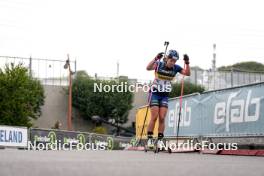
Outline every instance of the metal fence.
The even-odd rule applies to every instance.
[[[39,79],[43,85],[53,85],[64,86],[68,85],[68,74],[69,76],[68,70],[64,69],[64,65],[67,58],[64,59],[66,60],[46,59],[35,58],[29,57],[30,58],[16,57],[4,56],[0,56],[0,68],[4,68],[6,64],[14,63],[15,65],[22,64],[29,69],[29,74],[33,77]],[[76,61],[71,61],[71,66],[73,71],[76,72]]]
[[[264,81],[264,72],[252,72],[235,70],[227,71],[215,71],[205,70],[191,69],[191,76],[189,77],[185,77],[185,80],[197,85],[201,85],[205,87],[206,90],[212,90],[221,89],[239,86],[249,84],[256,83]],[[181,75],[178,75],[174,82],[178,82],[179,83],[182,77]]]
[[[183,79],[197,85],[201,85],[205,87],[206,90],[213,90],[227,88],[249,84],[254,83],[260,82],[264,81],[264,72],[252,72],[235,69],[230,71],[219,71],[203,70],[195,68],[191,70],[191,76]],[[65,60],[44,59],[34,58],[13,57],[7,56],[0,56],[0,68],[3,68],[5,64],[12,63],[16,64],[21,63],[25,66],[29,68],[30,73],[33,77],[38,79],[45,85],[55,85],[64,86],[68,85],[68,70],[64,69]],[[132,84],[137,83],[149,84],[153,81],[149,80],[133,79],[128,79]],[[112,80],[116,80],[116,77],[102,77],[95,75],[93,79]],[[76,72],[76,61],[71,61],[71,66],[74,72]],[[182,75],[178,74],[173,82],[180,82]]]
[[[231,71],[215,71],[196,69],[191,69],[191,76],[186,76],[184,77],[185,81],[188,81],[194,84],[203,86],[206,90],[214,90],[228,88],[245,85],[254,83],[263,82],[264,80],[264,72],[252,72],[235,69]],[[146,84],[150,84],[154,81],[153,80],[131,79],[128,78],[128,81],[132,84],[139,83]],[[178,74],[174,80],[173,79],[173,83],[180,83],[182,78],[182,74]],[[114,77],[97,77],[97,79],[104,80],[118,80]]]

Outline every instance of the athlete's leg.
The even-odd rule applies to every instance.
[[[165,122],[165,118],[167,113],[168,103],[168,99],[167,97],[163,97],[160,102],[159,116],[159,120],[158,137],[158,148],[162,150],[164,146],[164,144],[162,140],[164,136]]]
[[[159,114],[159,125],[158,132],[163,134],[164,130],[165,130],[165,118],[167,113],[167,109],[169,108],[165,107],[160,107]]]
[[[148,132],[153,132],[155,125],[155,123],[158,117],[159,113],[159,106],[151,106],[150,110],[151,112],[151,117],[148,127]]]
[[[153,131],[155,126],[155,123],[158,117],[159,113],[159,101],[160,97],[154,94],[152,94],[150,101],[150,106],[149,104],[150,108],[151,116],[150,121],[148,127],[148,144],[147,142],[148,147],[152,148],[153,147],[154,147],[153,135]]]
[[[165,124],[165,119],[167,111],[167,107],[165,106],[161,106],[159,112],[159,121],[158,136],[158,146],[161,150],[162,148],[162,140],[164,136]]]
[[[161,101],[160,102],[159,117],[159,124],[158,133],[161,135],[159,136],[163,136],[163,135],[165,128],[165,118],[167,113],[168,107],[168,97],[163,97]]]
[[[154,128],[156,120],[157,120],[159,113],[160,97],[157,95],[153,93],[152,94],[150,99],[150,103],[149,103],[151,115],[150,121],[148,127],[148,134],[150,131],[150,133],[152,132],[153,133]]]
[[[147,134],[148,140],[147,145],[149,148],[153,148],[154,147],[153,132],[155,125],[155,123],[158,117],[159,111],[159,106],[152,106],[150,109],[151,113],[151,117],[150,122],[148,128],[148,136]]]

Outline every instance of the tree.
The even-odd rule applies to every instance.
[[[185,81],[184,84],[184,89],[183,94],[186,95],[198,92],[199,93],[201,93],[205,91],[205,88],[204,87],[200,85],[196,85],[192,83]],[[173,84],[172,85],[172,90],[169,95],[170,98],[175,97],[177,97],[181,95],[181,83],[175,83]]]
[[[31,119],[36,119],[40,116],[41,112],[41,107],[44,103],[44,91],[41,82],[29,76],[28,69],[24,67],[20,64],[16,66],[12,63],[5,66],[4,70],[0,69],[0,124],[4,125],[23,126],[30,127],[32,126]]]
[[[194,66],[190,68],[192,69],[191,70],[203,71],[204,70],[200,67],[198,66]]]
[[[223,66],[218,68],[219,71],[231,71],[232,68],[235,71],[246,71],[251,72],[249,71],[258,72],[263,72],[264,70],[264,65],[260,63],[251,61],[247,61],[249,62],[242,62],[227,66]]]
[[[127,84],[127,80],[111,81],[93,80],[85,71],[80,71],[76,73],[76,77],[73,81],[73,93],[72,91],[73,99],[73,106],[77,108],[85,119],[91,119],[91,117],[96,115],[106,120],[110,119],[114,119],[120,123],[124,123],[127,121],[128,111],[132,108],[133,94],[128,91],[118,92],[114,89],[111,89],[111,91],[103,91],[99,92],[99,90],[95,89],[95,85],[103,87],[114,87],[120,85],[124,85],[124,88]]]

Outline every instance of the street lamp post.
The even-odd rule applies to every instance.
[[[68,57],[64,66],[64,69],[68,69],[69,71],[69,90],[68,103],[68,107],[67,122],[67,126],[68,130],[72,130],[72,73],[70,65],[70,61],[69,54],[66,56]]]

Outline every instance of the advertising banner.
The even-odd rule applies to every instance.
[[[82,147],[84,147],[84,145],[89,143],[89,141],[90,137],[88,133],[75,132],[71,131],[56,130],[42,129],[30,129],[30,136],[31,148],[34,147],[40,147],[44,149],[53,149],[54,146],[54,150],[72,149],[76,149]],[[93,147],[91,146],[86,146],[89,147]]]
[[[194,94],[183,97],[181,112],[180,114],[180,98],[174,98],[169,100],[168,110],[165,121],[165,136],[170,137],[175,137],[177,134],[178,121],[179,123],[179,136],[210,136],[214,137],[251,136],[264,136],[264,83],[258,83],[234,88],[211,91],[200,94]],[[136,117],[137,137],[138,138],[142,129],[145,112],[146,107],[139,109]],[[145,129],[146,130],[151,115],[148,113]]]
[[[141,135],[143,125],[144,124],[144,125],[144,129],[142,135],[142,139],[146,139],[147,137],[147,129],[150,119],[150,107],[149,109],[146,105],[145,107],[142,107],[137,110],[136,119],[136,138],[139,139]],[[158,120],[157,119],[154,129],[154,133],[153,131],[155,138],[158,134]],[[145,121],[145,125],[144,123],[144,119]],[[145,116],[146,117],[146,121],[145,118]]]
[[[112,135],[103,135],[91,133],[91,139],[92,143],[99,144],[103,144],[108,147],[105,149],[110,150],[122,150],[132,145],[131,142],[132,138],[130,137],[110,136]]]
[[[109,135],[104,135],[92,133],[88,133],[68,131],[59,130],[39,129],[30,129],[30,138],[31,148],[34,149],[40,149],[38,148],[45,150],[49,149],[52,150],[118,150],[123,149],[130,145],[131,139],[132,138],[124,137],[116,137]]]
[[[19,147],[27,147],[28,137],[28,132],[27,128],[19,127],[4,126],[0,126],[0,146],[4,146]]]

